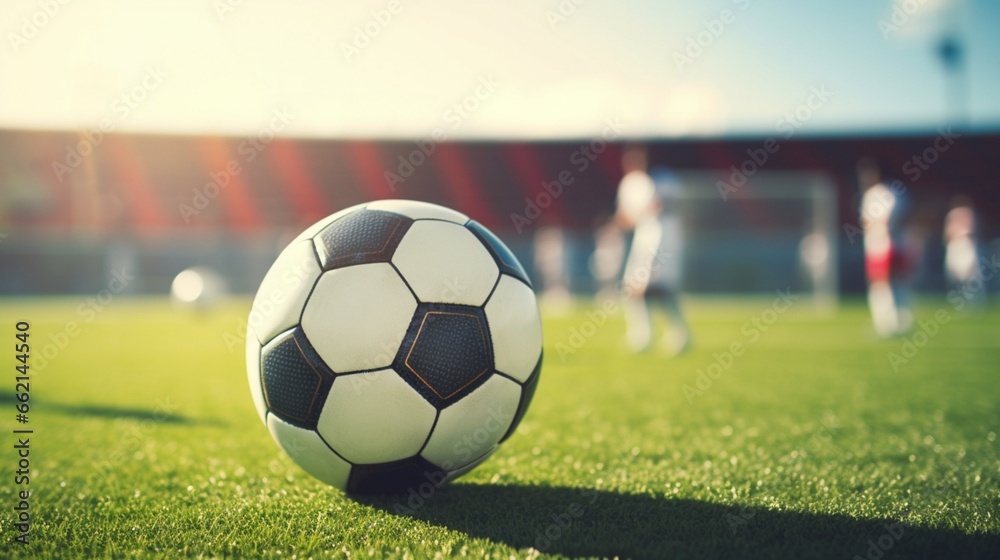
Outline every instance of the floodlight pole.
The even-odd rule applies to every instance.
[[[935,53],[940,60],[945,74],[945,93],[947,112],[946,120],[957,129],[965,129],[968,124],[968,79],[966,66],[964,58],[965,43],[962,32],[962,2],[956,2],[950,14],[950,22],[935,47]]]

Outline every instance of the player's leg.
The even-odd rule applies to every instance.
[[[626,332],[626,338],[630,348],[634,351],[639,352],[646,350],[650,345],[652,337],[652,320],[646,299],[642,294],[628,294],[626,298],[625,306]]]
[[[887,280],[875,280],[870,282],[868,292],[868,300],[874,327],[877,335],[884,338],[892,337],[898,331],[898,315],[892,290]]]
[[[866,244],[865,259],[866,275],[869,283],[868,294],[869,306],[875,331],[878,336],[885,338],[895,335],[898,330],[899,315],[893,290],[890,283],[891,245],[887,234],[873,234],[866,232],[865,246]]]
[[[979,251],[972,239],[968,238],[961,238],[950,242],[946,248],[945,270],[950,289],[956,290],[965,300],[969,309],[975,312],[980,312],[986,303],[986,287],[983,276],[979,268]]]
[[[895,315],[895,334],[903,334],[909,331],[912,327],[914,316],[911,305],[911,293],[910,284],[907,279],[896,279],[890,282]]]
[[[669,324],[664,334],[662,341],[664,347],[671,355],[676,355],[685,351],[690,346],[690,332],[680,305],[678,290],[660,285],[651,285],[647,294],[647,300],[665,311]]]
[[[684,236],[679,219],[675,216],[663,216],[660,221],[662,232],[656,262],[650,284],[662,294],[660,300],[669,321],[668,330],[664,333],[663,344],[671,354],[676,355],[686,350],[690,343],[690,331],[681,307],[680,298],[680,288],[682,281],[682,269]]]
[[[647,298],[647,292],[649,287],[659,238],[650,228],[640,226],[636,230],[626,263],[623,285],[626,296],[625,315],[627,327],[627,339],[631,348],[636,352],[648,349],[652,338],[652,319]]]

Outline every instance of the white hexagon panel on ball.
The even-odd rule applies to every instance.
[[[487,299],[497,280],[499,269],[493,257],[482,242],[466,227],[449,222],[434,220],[415,221],[398,246],[392,260],[421,302],[457,304],[479,306]]]
[[[318,421],[317,430],[336,452],[352,463],[359,464],[383,463],[408,458],[417,454],[423,445],[435,421],[436,410],[392,369],[340,376],[334,382]]]
[[[309,474],[326,483],[339,488],[345,488],[350,474],[351,464],[345,461],[334,453],[320,437],[316,432],[291,425],[271,414],[267,418],[267,426],[273,438],[292,459]]]
[[[458,470],[470,464],[493,448],[508,430],[517,411],[521,393],[520,385],[500,375],[493,375],[489,380],[470,394],[441,411],[433,432],[421,454],[424,458],[448,471]]]
[[[280,254],[265,276],[254,299],[248,321],[248,337],[251,330],[261,345],[266,344],[278,334],[297,325],[304,306],[311,290],[321,272],[311,241],[303,240],[291,244]]]
[[[319,279],[303,313],[302,327],[307,337],[328,367],[337,373],[367,370],[389,366],[394,358],[417,306],[412,294],[392,266],[387,263],[374,263],[336,269],[325,273]]]
[[[542,328],[535,294],[531,288],[510,276],[502,275],[500,281],[485,308],[486,316],[490,326],[496,369],[524,383],[530,377],[540,358],[542,347]]]

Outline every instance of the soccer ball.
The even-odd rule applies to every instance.
[[[177,275],[172,282],[170,295],[172,303],[176,306],[182,308],[203,310],[213,307],[223,300],[228,292],[225,280],[212,268],[196,266],[184,270]]]
[[[402,200],[386,200],[354,206],[327,217],[307,229],[280,254],[260,285],[248,320],[247,361],[250,388],[257,411],[277,444],[303,469],[320,480],[351,493],[397,493],[452,481],[485,460],[517,427],[531,400],[541,372],[542,334],[537,302],[525,271],[507,247],[487,229],[459,212],[432,204]]]

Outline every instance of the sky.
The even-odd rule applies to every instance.
[[[654,0],[360,1],[280,0],[4,0],[0,22],[0,128],[104,129],[122,132],[253,135],[266,130],[281,136],[316,137],[557,139],[595,136],[615,129],[630,137],[769,135],[786,130],[812,135],[934,131],[941,126],[965,122],[973,129],[1000,131],[1000,3],[989,0],[847,0],[840,2],[781,0]],[[948,96],[949,82],[933,49],[944,29],[959,28],[964,38],[966,96]],[[966,99],[965,110],[956,112],[949,99]]]

